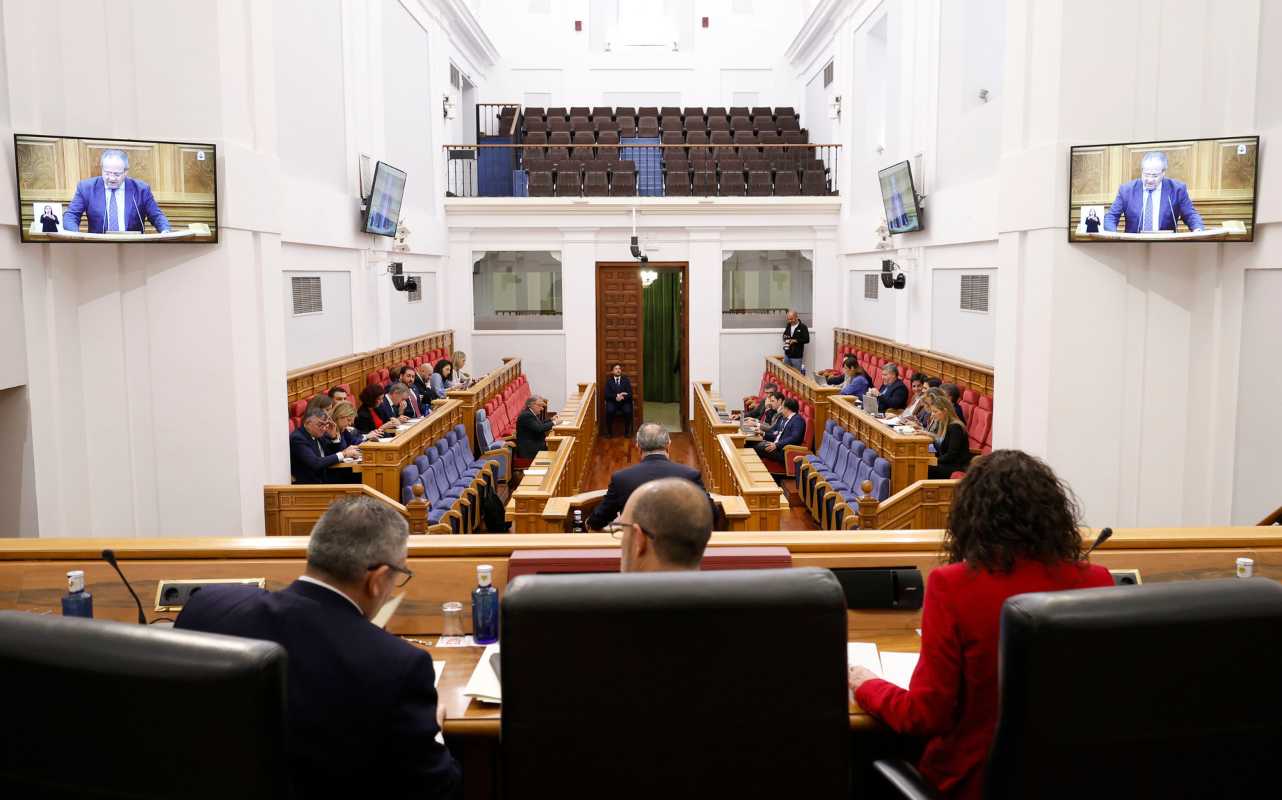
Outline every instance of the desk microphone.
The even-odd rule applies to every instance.
[[[1111,527],[1105,527],[1100,531],[1091,547],[1088,549],[1084,555],[1088,557],[1098,548],[1113,535],[1113,531]]]
[[[137,604],[138,612],[138,623],[142,625],[148,625],[140,599],[126,578],[118,565],[114,550],[110,549],[104,549],[101,553],[101,558],[111,565],[120,577],[123,583]]]

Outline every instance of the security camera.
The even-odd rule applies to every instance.
[[[633,234],[630,241],[630,247],[631,253],[634,258],[642,259],[643,261],[647,260],[644,255],[639,244],[639,237]]]

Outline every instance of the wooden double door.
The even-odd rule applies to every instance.
[[[597,262],[596,362],[600,402],[599,417],[603,426],[607,424],[604,408],[604,385],[613,364],[620,363],[633,388],[633,431],[644,420],[645,374],[645,316],[643,294],[642,270],[681,272],[679,357],[680,361],[680,418],[683,429],[688,418],[689,388],[689,341],[688,262],[649,262],[643,267],[637,262]]]

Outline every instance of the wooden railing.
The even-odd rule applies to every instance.
[[[416,497],[407,507],[395,499],[362,484],[334,484],[330,485],[267,485],[263,487],[266,536],[308,536],[315,524],[332,502],[344,496],[361,495],[374,498],[394,509],[406,519],[411,534],[446,533],[450,531],[448,524],[435,526],[438,530],[430,532],[427,520],[429,505],[423,496],[421,487],[417,487]],[[456,511],[450,515],[459,516]]]
[[[416,356],[438,349],[453,353],[453,334],[452,329],[430,333],[395,343],[389,346],[293,370],[287,373],[287,393],[290,404],[299,399],[308,399],[317,394],[326,392],[333,386],[347,384],[353,395],[357,396],[366,383],[366,375],[370,372],[399,365]]]
[[[1282,507],[1280,507],[1266,517],[1258,524],[1261,526],[1265,526],[1282,524]]]
[[[723,488],[716,493],[741,496],[750,514],[747,524],[747,530],[778,530],[782,510],[789,507],[787,498],[754,450],[745,448],[743,434],[719,434],[716,440],[711,468],[705,470],[703,474]]]
[[[426,447],[443,438],[453,426],[463,421],[460,402],[454,400],[434,401],[431,414],[417,422],[407,430],[386,441],[367,442],[360,445],[363,460],[356,468],[359,472],[362,483],[390,497],[400,498],[401,470],[423,454]]]
[[[581,486],[587,471],[599,432],[597,410],[597,386],[595,382],[578,384],[577,391],[570,396],[559,411],[560,422],[552,429],[552,435],[574,438],[575,445],[570,466],[572,484],[576,489]]]
[[[537,453],[525,472],[520,483],[512,492],[506,510],[506,518],[512,525],[512,534],[555,532],[562,530],[559,524],[544,519],[544,511],[549,500],[554,497],[575,495],[578,488],[572,473],[577,443],[573,437],[547,436],[547,450]]]
[[[915,348],[896,342],[847,329],[837,328],[834,332],[834,353],[838,353],[844,345],[880,356],[898,365],[911,367],[915,372],[923,372],[932,377],[939,377],[943,383],[952,383],[963,389],[970,388],[979,394],[993,396],[994,374],[993,367],[927,350]]]
[[[766,369],[781,388],[786,387],[813,406],[813,449],[817,450],[821,444],[824,428],[829,415],[829,402],[832,397],[839,395],[840,386],[817,383],[813,375],[804,375],[797,370],[784,364],[780,356],[766,356]]]
[[[579,511],[585,521],[605,495],[607,490],[594,490],[567,497],[553,497],[547,503],[542,514],[545,522],[551,531],[569,532],[573,524],[574,512]],[[742,497],[730,495],[722,495],[714,493],[710,495],[725,523],[713,530],[738,531],[748,531],[751,515]]]
[[[0,608],[57,614],[66,588],[66,570],[84,569],[87,589],[95,596],[95,618],[132,622],[137,618],[134,603],[112,568],[100,559],[101,550],[112,547],[141,598],[151,619],[159,580],[264,577],[268,589],[279,590],[295,579],[305,567],[307,537],[228,537],[219,538],[119,539],[0,539]],[[502,592],[508,581],[508,558],[519,550],[618,548],[610,534],[414,536],[409,540],[408,566],[417,576],[405,586],[406,597],[387,627],[401,635],[430,635],[442,632],[441,604],[450,600],[468,602],[479,563],[493,565],[495,583]],[[1089,559],[1111,569],[1141,569],[1143,583],[1233,577],[1238,556],[1255,559],[1255,575],[1282,580],[1282,529],[1271,527],[1120,529]],[[784,546],[790,551],[793,567],[916,567],[927,576],[940,562],[942,531],[775,532],[713,534],[710,546]],[[897,628],[909,634],[921,625],[921,612],[848,611],[848,632],[855,641],[869,628]],[[1094,539],[1093,531],[1083,531],[1088,544]]]
[[[475,441],[476,411],[497,395],[514,379],[522,373],[522,360],[518,357],[503,357],[501,366],[482,377],[468,389],[452,389],[447,392],[447,399],[459,401],[461,419],[467,430],[475,451],[480,447],[480,443]]]
[[[699,461],[704,467],[705,481],[712,492],[727,492],[729,487],[718,484],[708,468],[714,460],[714,454],[718,447],[717,437],[722,434],[737,434],[740,430],[739,424],[728,419],[728,413],[724,402],[711,388],[711,381],[697,381],[693,383],[695,403],[692,425],[692,438]]]
[[[829,407],[831,416],[867,446],[874,450],[891,464],[891,495],[895,494],[917,482],[928,478],[928,468],[936,463],[935,457],[928,451],[933,442],[933,437],[926,433],[904,434],[898,433],[890,426],[874,418],[855,405],[850,397],[839,396],[833,398]]]
[[[857,527],[864,530],[909,530],[942,529],[947,527],[959,480],[924,480],[919,481],[879,502],[871,496],[872,487],[871,482],[865,480],[860,488],[861,496],[858,502],[858,513],[853,513],[843,501],[836,504],[842,511],[843,528],[849,530]]]

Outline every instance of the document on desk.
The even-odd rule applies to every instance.
[[[381,628],[386,628],[386,625],[399,607],[405,596],[404,591],[394,597],[382,606],[371,621],[377,626]]]
[[[463,692],[464,696],[471,697],[483,703],[501,704],[501,683],[491,664],[491,656],[499,652],[499,643],[486,646]]]
[[[446,661],[433,660],[433,665],[435,673],[434,684],[434,688],[439,689],[439,685],[442,675],[447,663]],[[444,746],[443,730],[439,729],[434,741]],[[441,702],[438,695],[437,703]]]
[[[919,657],[918,653],[881,652],[875,643],[865,642],[848,642],[848,666],[864,666],[879,677],[905,689],[908,688]]]

